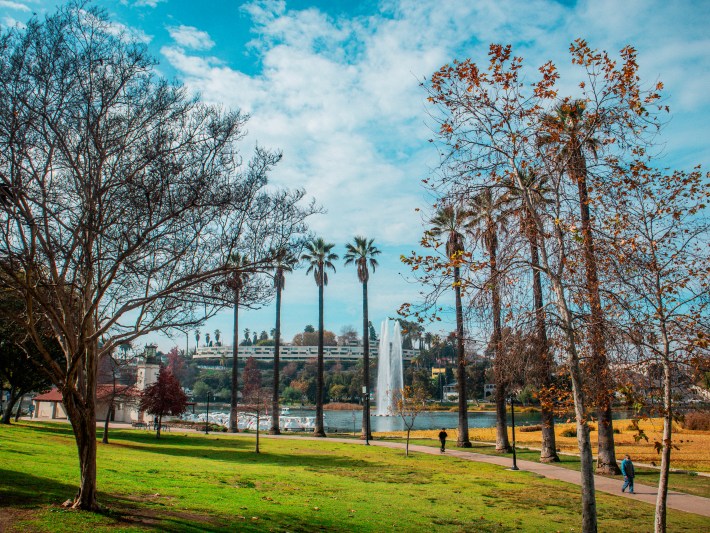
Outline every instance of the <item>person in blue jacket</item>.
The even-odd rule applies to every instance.
[[[625,457],[621,464],[621,472],[624,477],[624,483],[622,487],[622,493],[628,488],[630,493],[634,495],[634,479],[635,475],[634,466],[631,460],[629,455],[625,455]]]

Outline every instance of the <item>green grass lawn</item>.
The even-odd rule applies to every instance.
[[[415,454],[405,459],[403,451],[322,441],[262,439],[262,454],[253,453],[254,436],[171,432],[158,441],[152,433],[128,430],[111,432],[111,445],[99,445],[98,460],[100,500],[107,510],[99,515],[62,509],[59,504],[73,495],[79,478],[75,445],[68,425],[26,423],[0,428],[0,531],[98,532],[103,531],[377,531],[562,531],[579,530],[580,488],[527,473],[515,473],[496,466],[460,460],[450,457]],[[653,506],[607,495],[598,494],[600,531],[626,531],[631,523],[635,531],[652,531]],[[694,515],[669,511],[670,531],[709,531],[710,520]]]
[[[684,473],[671,473],[669,477],[669,490],[682,492],[710,498],[710,477]],[[660,474],[658,469],[635,467],[636,476],[635,482],[651,486],[657,486]],[[560,462],[554,465],[575,470],[580,470],[580,461],[578,456],[566,455],[560,455]],[[540,455],[539,451],[517,448],[516,454],[518,459],[539,462]],[[476,442],[472,442],[473,447],[469,451],[490,455],[500,455],[493,446]],[[439,448],[439,442],[432,439],[412,439],[409,443]],[[622,484],[622,476],[604,476],[609,478],[618,479]],[[405,442],[405,439],[390,439],[400,442]],[[452,447],[456,443],[447,443]],[[512,463],[512,454],[508,454],[511,458]]]

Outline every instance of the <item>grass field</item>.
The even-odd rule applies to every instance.
[[[76,451],[69,427],[62,424],[23,423],[0,429],[0,531],[98,532],[103,531],[430,531],[570,531],[579,529],[580,488],[521,472],[515,473],[496,466],[418,453],[407,459],[401,451],[321,441],[262,439],[263,454],[253,454],[253,435],[167,434],[158,442],[151,433],[129,430],[112,432],[112,444],[99,446],[98,458],[100,502],[106,506],[105,513],[95,514],[66,510],[57,505],[73,495],[78,479]],[[600,531],[625,531],[632,522],[636,531],[652,531],[653,508],[649,505],[599,493],[598,498]],[[669,521],[671,531],[700,531],[710,529],[709,519],[670,510]]]

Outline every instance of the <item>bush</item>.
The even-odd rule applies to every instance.
[[[542,427],[540,424],[535,425],[521,426],[517,428],[520,432],[532,432],[541,431]]]
[[[577,433],[576,434],[576,429],[572,428],[567,428],[562,431],[560,435],[563,437],[576,437]]]
[[[684,430],[699,430],[710,431],[710,411],[692,411],[685,414],[681,424]]]

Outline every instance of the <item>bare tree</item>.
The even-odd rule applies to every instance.
[[[98,359],[116,347],[151,332],[196,327],[225,304],[212,290],[214,279],[231,272],[225,258],[236,252],[251,256],[253,269],[267,268],[271,259],[263,251],[290,240],[293,232],[301,231],[305,211],[298,208],[303,192],[266,192],[267,174],[281,155],[259,148],[248,162],[243,160],[237,148],[247,116],[202,104],[182,87],[154,77],[154,62],[143,45],[116,31],[102,10],[74,1],[43,20],[32,19],[25,29],[10,29],[0,37],[0,188],[4,208],[0,214],[0,254],[7,286],[25,302],[28,334],[40,349],[44,373],[61,390],[79,450],[81,481],[74,508],[97,510],[95,401]],[[36,315],[48,322],[65,358],[64,365],[55,361],[42,341]]]
[[[589,315],[576,273],[581,252],[578,216],[579,202],[565,178],[568,168],[558,155],[540,149],[546,132],[542,121],[543,114],[559,102],[555,83],[560,75],[550,61],[539,68],[540,78],[527,84],[522,77],[523,58],[513,56],[511,46],[491,45],[488,64],[482,67],[469,59],[444,66],[427,81],[430,102],[436,105],[438,136],[442,143],[442,173],[430,184],[443,195],[473,195],[482,188],[501,187],[506,181],[515,183],[521,194],[522,202],[535,227],[541,271],[548,283],[557,309],[556,323],[564,337],[567,367],[572,384],[582,476],[582,530],[594,533],[597,529],[593,462],[588,423],[590,416],[589,392],[582,362],[584,345],[579,342],[586,330],[581,318]],[[589,48],[586,42],[578,40],[570,48],[572,62],[581,69],[584,82],[579,85],[587,111],[598,123],[594,131],[601,148],[596,169],[586,168],[587,176],[599,176],[617,166],[620,159],[646,148],[648,139],[643,138],[648,125],[656,126],[654,112],[658,110],[658,90],[643,91],[639,85],[638,66],[634,49],[628,46],[621,51],[621,62]],[[553,202],[547,206],[535,205],[535,191],[520,178],[530,171],[549,178]],[[598,397],[596,389],[590,398]]]
[[[710,347],[704,336],[710,327],[708,312],[710,304],[710,225],[707,206],[710,199],[710,174],[703,175],[699,170],[664,174],[639,161],[628,169],[620,170],[617,179],[612,180],[607,191],[608,201],[615,202],[619,218],[607,222],[607,244],[614,259],[615,283],[610,295],[624,312],[625,320],[623,324],[627,342],[640,348],[643,358],[631,367],[649,368],[653,365],[661,365],[663,434],[662,442],[656,444],[661,454],[661,466],[655,516],[656,533],[666,531],[666,508],[671,452],[673,447],[672,430],[675,411],[672,392],[681,376],[692,374],[690,367],[696,358],[709,355]]]
[[[411,431],[419,414],[427,409],[426,400],[428,396],[427,392],[423,388],[410,386],[405,386],[401,389],[392,391],[392,404],[391,409],[393,414],[400,417],[403,421],[407,432],[405,453],[408,458],[409,452],[409,444]]]

